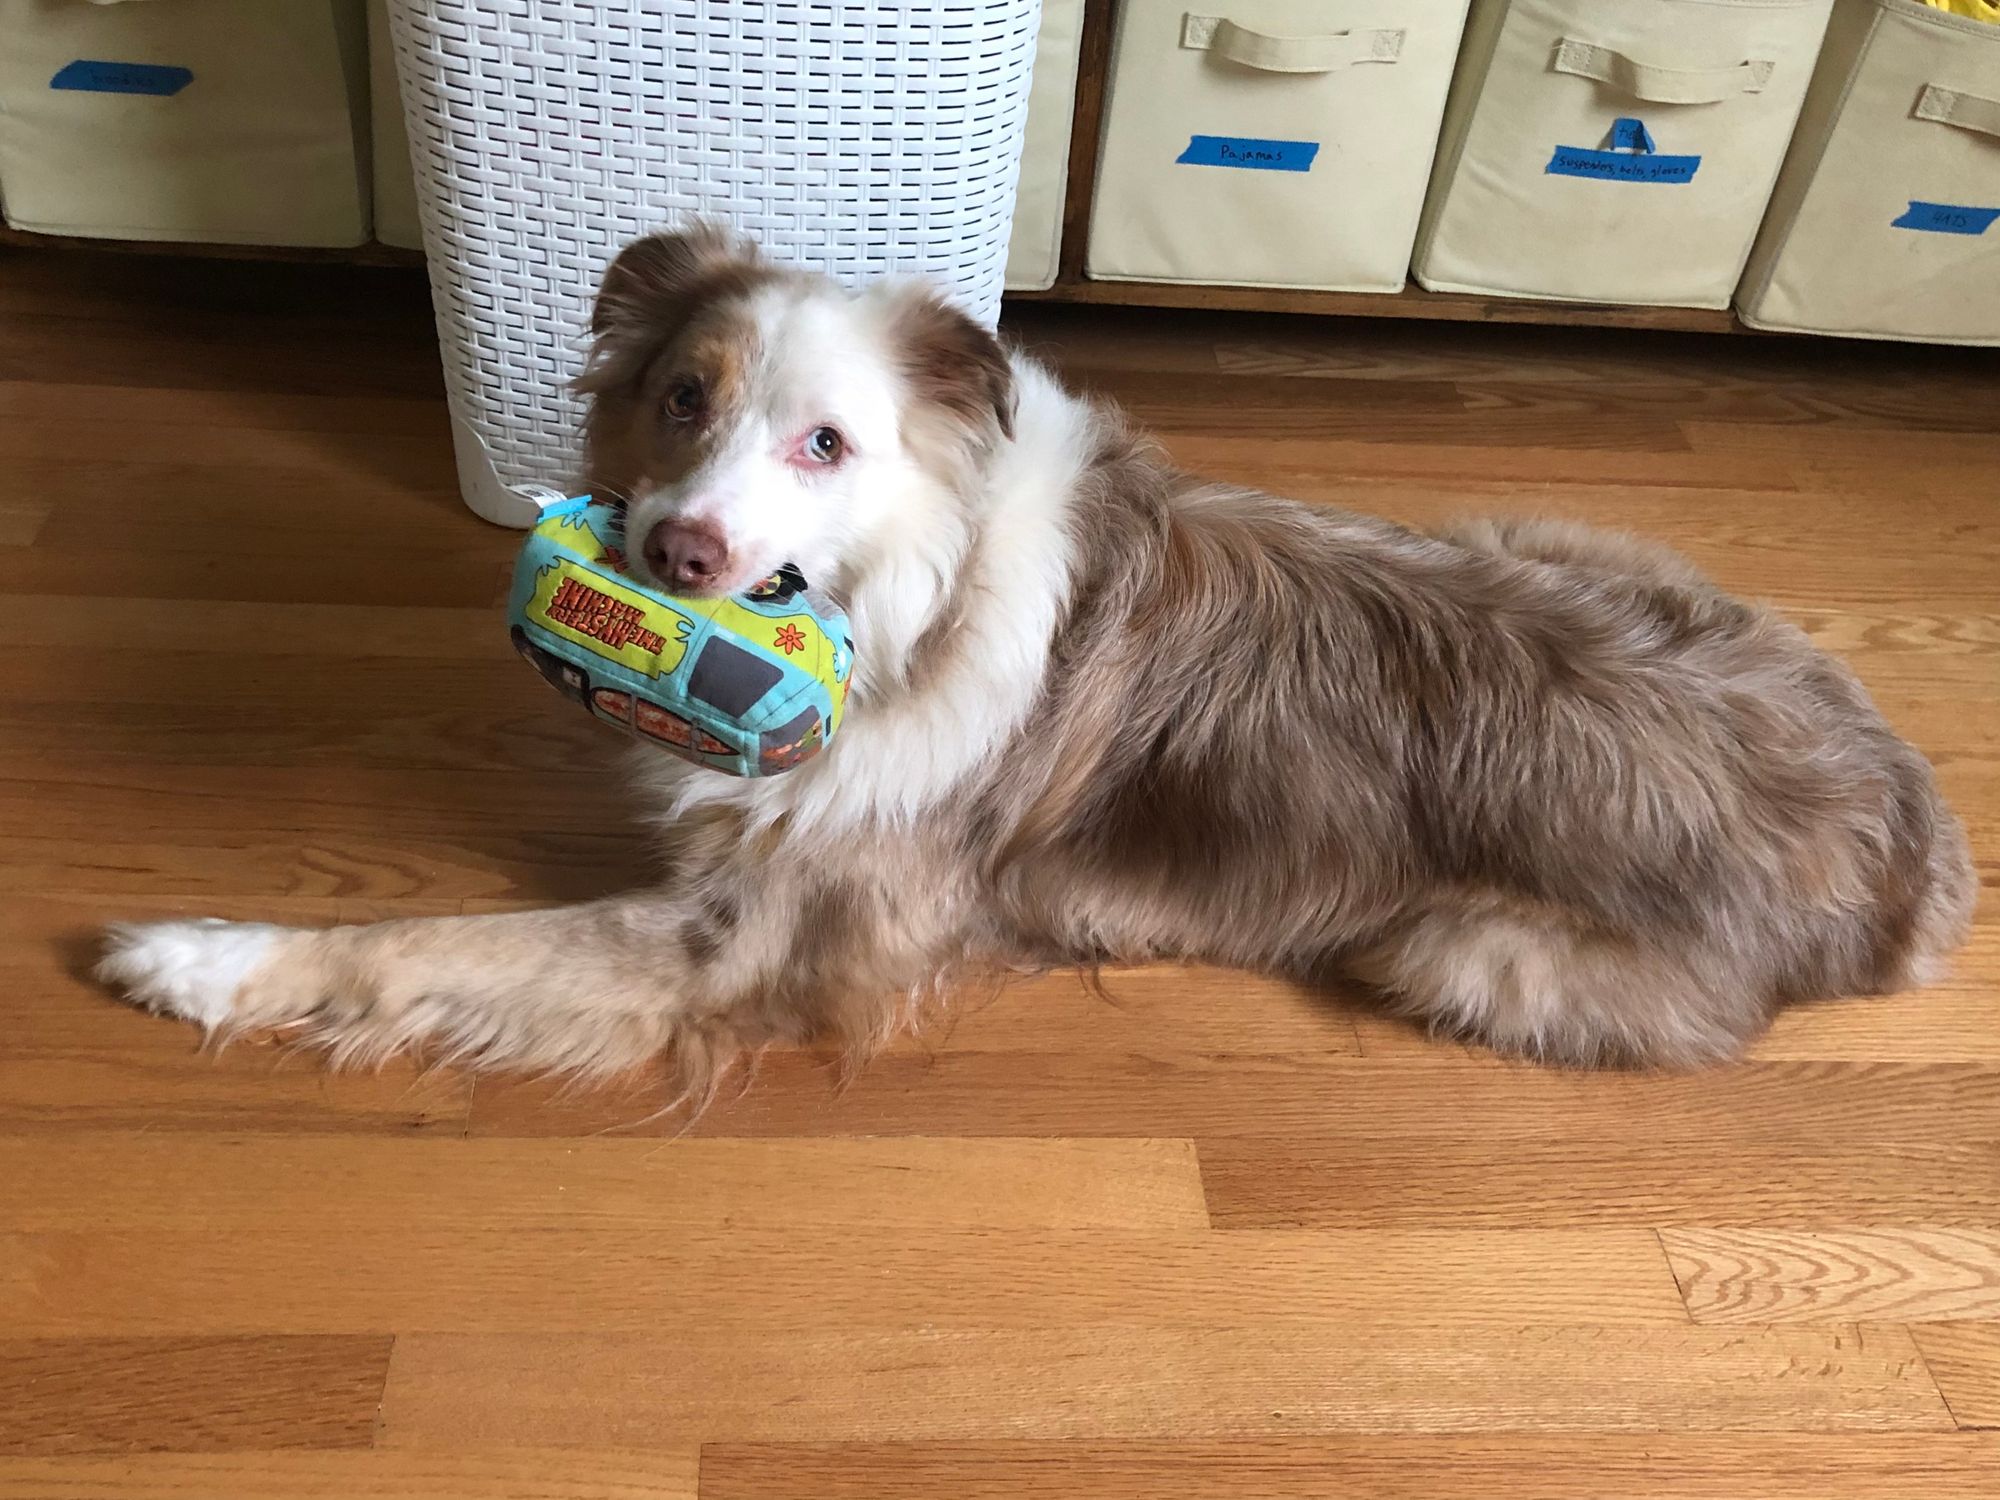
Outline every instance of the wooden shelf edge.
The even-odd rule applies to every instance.
[[[1397,293],[1367,293],[1092,280],[1063,280],[1047,290],[1008,293],[1011,300],[1026,302],[1437,320],[1471,322],[1643,329],[1712,333],[1751,333],[1727,310],[1558,301],[1430,292],[1413,285]]]

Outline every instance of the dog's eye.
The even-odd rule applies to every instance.
[[[806,438],[805,451],[808,456],[820,463],[831,464],[837,461],[844,452],[845,444],[842,435],[835,429],[829,426],[822,426],[813,430]]]
[[[682,381],[671,388],[662,402],[666,415],[677,421],[688,421],[700,414],[703,404],[703,394],[699,384],[691,381]]]

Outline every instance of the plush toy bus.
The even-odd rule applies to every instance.
[[[745,593],[716,599],[692,599],[660,593],[627,576],[621,511],[583,496],[550,506],[527,538],[516,565],[508,619],[515,647],[551,685],[593,714],[694,763],[744,777],[790,770],[825,747],[841,725],[854,662],[848,619],[789,565]]]

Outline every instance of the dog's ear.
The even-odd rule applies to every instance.
[[[921,283],[890,284],[880,295],[886,300],[890,339],[914,399],[949,419],[984,446],[1013,435],[1016,397],[1013,367],[1006,351],[994,334],[948,301],[937,290]]]
[[[670,335],[684,325],[700,305],[752,281],[764,267],[754,248],[714,224],[698,222],[678,231],[651,235],[629,243],[607,268],[593,309],[591,330],[598,338],[623,333]]]

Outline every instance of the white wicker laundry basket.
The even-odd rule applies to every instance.
[[[889,272],[928,274],[989,323],[998,313],[1041,0],[392,0],[393,32],[463,492],[474,511],[501,524],[529,524],[536,494],[575,483],[577,411],[568,384],[581,365],[590,302],[608,259],[630,238],[698,215],[736,226],[775,258],[826,272],[852,285]]]

